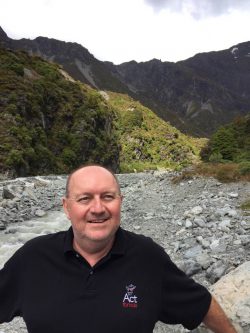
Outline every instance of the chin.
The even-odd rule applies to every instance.
[[[86,233],[86,237],[94,241],[103,241],[108,240],[113,237],[116,232],[118,228],[118,226],[111,229],[106,230],[105,229],[95,230],[90,231],[92,232]]]

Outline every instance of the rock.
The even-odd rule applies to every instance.
[[[193,207],[190,211],[192,214],[196,215],[200,215],[202,213],[203,209],[201,206],[197,206]]]
[[[220,260],[218,261],[208,268],[206,275],[206,276],[211,283],[215,283],[217,281],[223,276],[226,271],[228,267],[228,263],[223,262],[223,261]]]
[[[196,217],[195,219],[194,217],[194,224],[197,225],[197,226],[202,228],[206,226],[204,219],[205,218],[200,218]]]
[[[236,193],[230,192],[232,193],[228,193],[228,196],[232,198],[238,198],[239,194],[237,193]]]
[[[4,187],[3,190],[3,199],[11,199],[15,198],[15,193],[12,193],[14,192],[10,189],[6,187]]]
[[[236,328],[238,333],[250,333],[250,261],[247,261],[223,277],[210,288],[212,293],[220,303],[230,319],[231,319]]]
[[[250,235],[240,235],[239,237],[242,245],[247,246],[245,245],[250,245]]]
[[[202,247],[206,249],[207,248],[209,248],[210,244],[211,243],[207,240],[206,240],[201,236],[197,236],[196,239],[202,246]]]
[[[186,275],[190,277],[199,272],[202,270],[202,266],[197,262],[193,260],[186,260],[183,264],[182,269],[186,274]]]
[[[39,209],[35,211],[35,216],[40,217],[42,217],[46,215],[46,212],[43,210]]]
[[[202,266],[202,268],[207,269],[213,262],[212,258],[206,253],[201,253],[196,256],[196,260],[198,264]]]
[[[134,224],[133,229],[137,231],[141,229],[141,227],[137,225],[135,225]]]
[[[188,218],[185,223],[185,226],[187,229],[192,227],[192,223]]]
[[[202,247],[199,245],[197,245],[193,247],[188,249],[184,254],[184,258],[193,258],[195,257],[202,252]]]
[[[0,222],[0,230],[5,230],[6,228],[6,227],[3,222]]]
[[[23,195],[25,195],[32,199],[32,200],[37,201],[37,198],[34,192],[30,187],[26,187],[23,192]]]

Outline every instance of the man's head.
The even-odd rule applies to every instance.
[[[63,202],[64,211],[71,222],[75,238],[79,241],[83,242],[85,241],[94,243],[97,242],[106,242],[113,238],[120,224],[121,203],[122,199],[118,182],[116,178],[110,171],[105,168],[100,166],[93,165],[91,166],[85,166],[78,169],[69,175],[66,188],[66,195]]]

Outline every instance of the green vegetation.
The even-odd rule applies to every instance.
[[[250,161],[250,115],[243,117],[239,117],[229,124],[225,126],[219,128],[212,136],[205,147],[201,151],[201,156],[204,162],[219,162],[224,163],[229,162],[242,163],[241,167],[243,173],[249,171],[250,167],[249,165]]]
[[[242,210],[246,211],[250,211],[250,197],[249,199],[242,203],[240,207]]]
[[[198,157],[201,145],[204,145],[204,140],[188,137],[159,118],[150,110],[126,95],[109,92],[109,102],[113,108],[117,115],[116,124],[119,139],[121,147],[120,158],[120,168],[122,172],[126,172],[141,171],[149,169],[159,169],[159,168],[179,170],[191,164],[198,162]]]
[[[59,66],[47,62],[38,57],[31,57],[24,52],[15,52],[0,48],[0,111],[1,115],[0,134],[0,169],[2,173],[8,171],[14,176],[21,176],[54,173],[66,173],[83,163],[90,162],[102,163],[117,168],[118,163],[119,151],[115,129],[113,125],[114,113],[99,93],[77,82],[73,83],[65,79],[60,70]]]
[[[151,111],[126,95],[109,92],[105,98],[97,91],[79,82],[73,82],[66,78],[59,65],[50,63],[36,56],[30,56],[22,51],[16,52],[0,48],[0,111],[1,115],[0,132],[0,172],[15,176],[24,176],[42,174],[59,174],[66,173],[84,163],[100,163],[108,166],[117,172],[129,172],[163,168],[179,170],[191,164],[198,162],[200,149],[205,144],[204,140],[188,137],[159,118]],[[242,171],[246,170],[248,166],[244,165]]]
[[[181,176],[173,181],[180,181],[182,178],[191,177],[196,174],[204,176],[212,176],[223,182],[230,182],[242,180],[245,181],[250,181],[250,115],[243,117],[238,117],[231,123],[218,129],[212,136],[210,140],[202,148],[200,154],[203,162],[187,172],[184,172]]]
[[[250,171],[242,173],[242,165],[238,163],[214,163],[208,162],[210,163],[201,163],[197,164],[186,170],[183,170],[178,176],[174,177],[172,181],[175,183],[179,183],[180,181],[185,180],[191,179],[195,176],[209,177],[213,177],[217,179],[221,182],[226,183],[238,181],[250,181]]]

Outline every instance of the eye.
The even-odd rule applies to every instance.
[[[114,200],[116,197],[116,196],[117,195],[108,193],[103,195],[102,196],[102,200],[109,202]]]
[[[90,196],[82,196],[76,200],[77,202],[82,204],[86,204],[90,202],[91,198]]]

